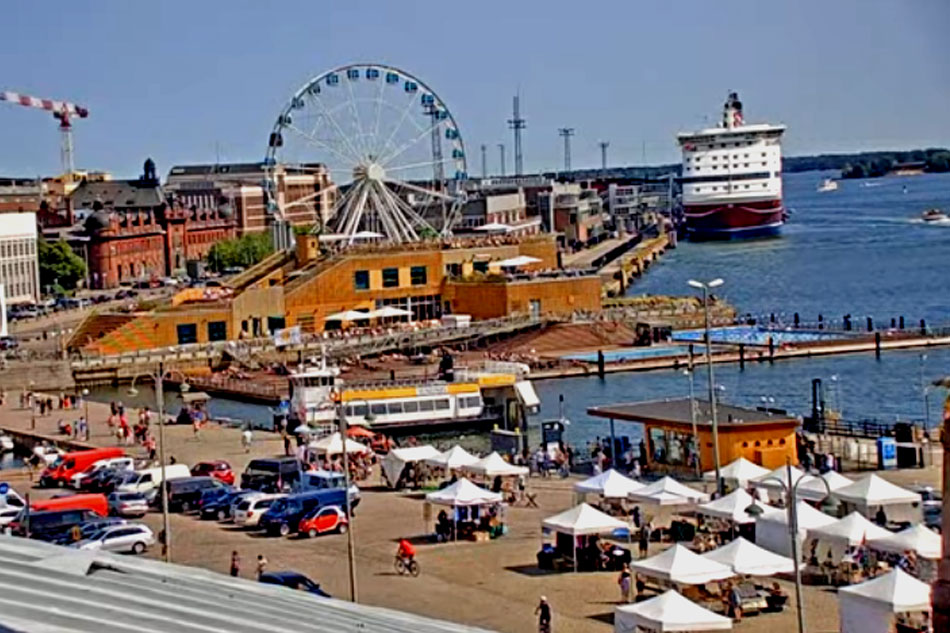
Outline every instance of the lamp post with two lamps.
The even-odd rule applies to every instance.
[[[697,422],[697,411],[694,388],[694,368],[691,362],[689,367],[683,370],[683,374],[688,377],[689,383],[690,416],[694,443],[695,447],[696,469],[697,478],[702,475],[702,468],[700,456],[701,452],[701,447],[698,435]]]
[[[147,372],[134,376],[128,392],[131,397],[138,394],[135,384],[136,379],[141,376],[150,377],[154,382],[159,432],[159,453],[161,477],[160,491],[162,504],[163,556],[164,562],[171,562],[172,553],[168,506],[168,488],[166,478],[165,436],[165,418],[163,384],[166,373],[163,362],[159,362],[157,373]],[[182,393],[187,393],[190,388],[187,382],[183,381],[179,388]]]
[[[773,476],[767,477],[762,481],[775,481],[780,485],[786,496],[787,511],[790,537],[791,541],[791,556],[793,560],[798,628],[798,633],[805,633],[805,621],[800,568],[800,559],[798,537],[797,495],[798,486],[804,481],[808,481],[816,478],[805,473],[793,482],[792,477],[791,460],[786,457],[786,480]],[[745,509],[746,513],[753,517],[761,516],[765,511],[755,503],[755,499],[753,496],[753,503]],[[823,483],[827,493],[818,501],[830,500],[831,490],[827,481],[822,477],[816,477]]]
[[[716,480],[716,489],[719,495],[723,494],[723,484],[720,474],[720,461],[718,427],[716,400],[714,381],[713,365],[711,357],[710,323],[709,312],[709,295],[711,289],[721,286],[725,282],[720,277],[705,283],[690,279],[687,283],[692,287],[703,290],[704,326],[705,351],[707,368],[709,399],[710,399],[714,464]]]

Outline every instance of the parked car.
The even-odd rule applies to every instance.
[[[118,447],[106,447],[80,451],[75,451],[64,454],[61,460],[47,468],[40,474],[40,484],[44,486],[63,486],[70,483],[73,475],[80,473],[93,464],[101,460],[122,457],[126,456],[124,450]]]
[[[76,548],[84,550],[99,550],[115,552],[125,552],[137,554],[143,553],[156,542],[154,534],[149,527],[141,524],[128,524],[105,528],[95,533],[88,538],[77,543]]]
[[[126,492],[147,492],[159,485],[162,480],[163,470],[161,466],[135,471],[127,476],[115,489]],[[188,466],[184,464],[172,464],[164,466],[164,475],[168,480],[172,480],[190,477],[190,472]]]
[[[256,493],[248,498],[240,502],[236,507],[233,515],[235,524],[242,527],[251,528],[258,527],[261,516],[278,500],[286,496],[282,494],[272,494]]]
[[[0,510],[9,507],[20,509],[26,505],[25,499],[20,495],[11,487],[7,486],[6,492],[0,495]]]
[[[168,508],[170,512],[188,512],[198,507],[198,501],[203,491],[210,488],[226,486],[212,477],[186,477],[165,482],[167,486]],[[155,502],[160,508],[162,501],[161,494],[156,496]]]
[[[346,492],[341,489],[331,489],[290,495],[274,503],[264,514],[260,519],[259,524],[269,535],[278,535],[285,536],[298,531],[301,519],[309,513],[320,507],[331,505],[342,505],[346,503]]]
[[[109,510],[111,515],[125,517],[143,517],[148,511],[148,501],[143,493],[133,492],[113,492],[108,497]]]
[[[195,506],[200,515],[202,508],[206,505],[211,505],[225,498],[234,491],[234,487],[224,484],[217,486],[209,487],[200,491]]]
[[[298,529],[299,533],[305,534],[311,538],[323,533],[337,532],[344,535],[348,529],[348,522],[345,512],[338,506],[325,506],[312,511],[301,520]]]
[[[235,475],[229,463],[223,460],[215,460],[217,461],[200,462],[194,465],[191,470],[192,476],[210,476],[215,478],[226,484],[231,485],[235,484]]]
[[[302,472],[298,488],[302,492],[318,490],[335,489],[343,489],[345,486],[345,479],[342,472],[321,470]],[[351,507],[351,512],[359,505],[360,499],[360,490],[357,485],[351,482],[349,490],[349,495]]]
[[[240,500],[250,495],[252,491],[233,490],[233,489],[213,500],[210,500],[200,505],[199,514],[201,519],[215,519],[223,521],[233,517],[232,508],[234,508]]]
[[[265,492],[281,492],[278,486],[293,489],[299,481],[302,470],[302,464],[298,459],[291,457],[272,458],[254,459],[249,462],[241,478],[241,487],[245,489],[253,489]]]
[[[28,536],[41,540],[52,541],[68,533],[72,527],[99,518],[98,514],[90,510],[82,509],[57,510],[27,513],[23,508],[17,518],[8,524],[15,536]]]
[[[15,520],[18,516],[21,510],[19,507],[9,506],[4,507],[0,507],[0,528],[3,528]]]
[[[113,526],[122,525],[128,523],[125,519],[117,517],[98,517],[72,527],[66,532],[57,537],[53,542],[60,545],[69,545],[88,538],[100,530]],[[79,530],[77,539],[74,533],[75,529]]]
[[[71,488],[83,490],[94,477],[96,473],[103,469],[132,470],[134,466],[134,460],[130,457],[116,457],[114,458],[105,458],[95,462],[80,472],[73,474],[68,483]]]
[[[68,494],[48,499],[32,501],[31,505],[33,512],[38,512],[58,510],[88,510],[93,512],[100,516],[107,516],[109,511],[107,499],[104,495],[97,493],[84,493],[72,495]]]
[[[266,572],[260,575],[259,582],[266,584],[277,585],[314,594],[327,598],[332,597],[322,590],[319,584],[314,582],[306,576],[298,572],[290,571],[277,571],[275,572]]]

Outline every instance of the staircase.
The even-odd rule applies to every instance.
[[[534,354],[563,354],[565,350],[578,349],[592,349],[631,344],[634,338],[634,331],[624,324],[607,322],[599,323],[555,324],[540,331],[521,334],[508,341],[493,347],[492,351],[524,353],[530,352]]]
[[[67,343],[67,349],[73,350],[82,348],[100,339],[111,332],[131,321],[135,318],[135,314],[123,313],[101,312],[93,311],[77,326]]]
[[[146,314],[138,314],[120,326],[112,330],[99,339],[86,346],[85,350],[102,355],[111,355],[130,352],[158,347],[159,343],[153,333],[155,323],[154,319]]]

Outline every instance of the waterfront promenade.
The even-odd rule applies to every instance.
[[[419,544],[417,553],[423,572],[418,578],[396,576],[391,564],[399,537],[417,537],[427,531],[420,496],[387,491],[379,486],[378,471],[363,486],[363,498],[354,521],[359,601],[369,604],[391,607],[511,633],[536,630],[533,610],[539,596],[546,595],[554,608],[556,632],[611,632],[612,612],[619,594],[615,573],[547,573],[537,570],[535,556],[542,539],[540,527],[541,520],[573,505],[571,486],[577,479],[529,479],[529,488],[537,494],[539,508],[509,507],[506,517],[510,532],[500,539],[481,543]],[[231,550],[239,550],[243,563],[242,576],[252,577],[257,554],[266,555],[271,570],[292,569],[304,572],[322,584],[333,596],[345,598],[348,592],[345,537],[334,535],[314,539],[268,538],[227,525],[183,515],[171,515],[173,561],[227,573]],[[208,458],[226,458],[239,473],[251,457],[278,454],[282,447],[278,436],[257,431],[250,454],[240,448],[240,431],[211,424],[203,430],[201,440],[194,439],[191,427],[167,426],[168,453],[187,465]],[[809,631],[837,631],[837,600],[834,592],[822,587],[804,588]],[[767,633],[795,630],[794,609],[781,613],[746,618],[734,627],[738,632]],[[109,406],[93,402],[88,404],[91,423],[91,445],[114,445],[105,422]],[[25,431],[30,427],[30,412],[16,408],[18,393],[12,393],[7,405],[0,409],[0,428]],[[904,485],[916,482],[937,485],[939,463],[925,470],[889,472],[886,477]],[[83,410],[54,411],[52,415],[36,419],[36,432],[54,437],[58,419],[76,420]],[[0,477],[25,493],[29,481],[24,471],[4,471]],[[152,512],[144,520],[156,530],[160,529],[161,516]],[[55,490],[33,490],[35,496],[50,496]],[[791,582],[781,581],[786,591],[793,595]],[[133,446],[129,452],[140,455],[141,449]],[[157,548],[146,555],[158,557]],[[651,554],[661,548],[654,543]]]

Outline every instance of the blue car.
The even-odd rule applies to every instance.
[[[233,507],[242,499],[255,491],[237,490],[232,490],[215,498],[205,501],[199,499],[200,507],[199,511],[201,519],[212,519],[225,520],[233,517]]]
[[[277,572],[265,572],[259,577],[259,582],[267,584],[277,585],[297,590],[304,591],[323,597],[329,598],[331,596],[322,590],[319,584],[315,583],[305,575],[298,572],[290,571],[279,571]]]
[[[343,506],[346,502],[346,492],[342,489],[328,489],[290,495],[276,500],[265,512],[260,518],[259,525],[270,536],[279,535],[284,536],[298,532],[300,520],[306,515],[317,508],[329,505]]]

